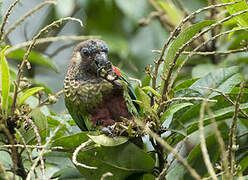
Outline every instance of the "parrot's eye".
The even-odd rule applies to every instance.
[[[103,52],[108,53],[109,52],[109,48],[108,47],[104,47],[102,50]]]
[[[81,51],[81,55],[86,56],[86,57],[90,55],[90,53],[88,49],[89,48],[82,48]]]

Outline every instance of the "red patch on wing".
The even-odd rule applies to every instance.
[[[115,74],[118,74],[116,75],[121,76],[121,74],[119,70],[116,66],[113,66],[113,67]]]

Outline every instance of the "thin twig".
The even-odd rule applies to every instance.
[[[104,173],[101,177],[101,180],[105,180],[106,177],[109,177],[114,175],[110,172],[106,172],[108,173]]]
[[[213,180],[218,180],[217,176],[216,175],[213,167],[211,163],[207,148],[204,134],[204,128],[203,123],[204,113],[206,105],[206,101],[203,101],[202,105],[201,103],[200,114],[199,125],[200,141],[200,145],[203,157],[203,159],[209,173]]]
[[[5,180],[9,180],[8,174],[7,173],[4,167],[0,161],[0,170],[1,174],[3,174]]]
[[[193,55],[200,55],[204,56],[215,55],[225,55],[237,53],[244,52],[248,51],[248,47],[244,47],[244,48],[230,50],[222,51],[203,51],[205,52],[198,51],[194,52],[193,51]],[[191,54],[192,52],[190,51],[183,51],[182,54],[186,54],[184,55]],[[152,50],[152,52],[157,53],[161,53],[161,50]],[[8,49],[6,50],[7,52],[8,50]],[[10,49],[12,48],[8,48]]]
[[[142,19],[137,23],[141,26],[145,26],[149,24],[152,20],[153,19],[158,17],[162,15],[163,13],[156,11],[154,11],[150,13],[147,17],[148,18],[144,18]]]
[[[51,94],[48,95],[49,97],[39,104],[37,107],[41,107],[41,106],[49,104],[49,101],[51,101],[51,97],[52,97],[54,102],[56,102],[59,96],[63,94],[64,92],[64,90],[61,90],[54,95],[49,95]]]
[[[89,169],[97,169],[97,167],[94,167],[83,164],[78,162],[77,159],[78,154],[80,150],[90,144],[92,141],[90,138],[89,140],[83,143],[79,146],[77,147],[73,154],[72,158],[72,162],[77,166],[78,166]]]
[[[181,155],[171,146],[165,141],[159,135],[154,132],[146,125],[141,121],[137,119],[135,119],[135,122],[140,126],[144,128],[148,134],[149,134],[154,138],[155,138],[157,142],[161,144],[164,148],[172,153],[178,160],[178,161],[182,163],[182,164],[188,171],[194,179],[199,180],[201,179],[200,175],[195,171]]]
[[[166,73],[164,69],[164,73],[167,75],[163,74],[162,75],[163,77],[167,77],[166,78],[163,82],[164,82],[161,88],[162,96],[162,101],[166,100],[166,99],[174,82],[176,77],[177,77],[177,73],[175,75],[173,79],[171,80],[171,76],[177,60],[180,55],[188,45],[192,43],[192,42],[200,37],[213,28],[230,19],[234,17],[247,12],[248,10],[246,11],[244,11],[233,14],[231,16],[227,17],[216,23],[211,25],[210,27],[203,31],[199,33],[194,36],[186,43],[181,47],[178,50],[175,55],[175,56],[169,66],[168,71],[167,69]],[[162,58],[167,47],[170,41],[175,38],[175,37],[181,30],[181,26],[191,18],[195,16],[197,14],[205,10],[223,6],[230,5],[231,4],[228,3],[224,4],[212,5],[198,10],[194,12],[184,19],[181,22],[173,32],[168,41],[164,45],[161,51],[160,57]],[[160,112],[165,108],[162,106],[161,105],[159,109],[158,107],[158,112],[160,115]],[[180,70],[181,70],[182,67],[185,61],[183,61],[180,65],[177,72]],[[205,43],[202,43],[196,47],[194,50],[199,50],[197,49],[200,45],[201,48],[204,44],[205,46]],[[188,55],[187,59],[189,57]]]
[[[212,177],[208,177],[206,178],[202,178],[202,180],[212,180]],[[223,172],[221,172],[215,175],[220,176],[225,173]]]
[[[4,33],[4,28],[7,22],[9,16],[12,10],[15,6],[20,0],[15,0],[14,3],[13,2],[9,8],[8,8],[7,12],[3,18],[2,25],[1,23],[0,30],[0,45],[2,42],[2,37]]]
[[[176,98],[173,98],[166,101],[161,104],[168,104],[174,101],[179,101],[183,100],[190,101],[195,100],[196,101],[200,101],[213,102],[217,102],[217,100],[212,100],[207,98],[197,97],[180,97]]]
[[[194,53],[195,52],[206,44],[214,39],[215,39],[223,35],[228,34],[231,32],[239,31],[240,30],[244,30],[248,29],[246,26],[245,28],[243,28],[232,30],[227,31],[220,33],[213,37],[212,37],[207,41],[206,41],[199,45],[194,49],[191,52],[183,61],[179,66],[174,76],[174,77],[171,78],[170,84],[169,84],[166,92],[168,93],[172,87],[177,76],[186,62],[187,62]],[[172,73],[172,69],[170,68],[173,68],[175,64],[177,59],[180,54],[188,44],[196,39],[203,34],[209,31],[210,29],[215,27],[237,16],[244,13],[248,12],[248,10],[244,10],[246,11],[243,11],[233,14],[232,15],[225,18],[216,23],[211,25],[210,27],[196,35],[189,41],[177,51],[175,58],[174,57],[172,64],[171,62],[169,70],[171,71],[170,76]],[[168,80],[168,77],[167,78]]]
[[[241,97],[243,89],[245,82],[244,80],[240,85],[240,90],[235,102],[235,109],[233,117],[233,119],[229,133],[229,140],[228,155],[228,159],[230,164],[231,170],[231,175],[235,176],[234,175],[235,163],[235,153],[238,149],[237,140],[237,128],[238,114],[239,104]]]
[[[36,40],[36,44],[41,44],[49,42],[62,41],[72,40],[76,41],[80,41],[90,39],[98,39],[101,37],[99,36],[59,36],[57,37],[53,37],[41,38]],[[8,49],[5,51],[5,55],[6,55],[18,49],[24,48],[28,46],[30,46],[30,44],[34,41],[27,41],[22,43],[21,43],[13,46]]]
[[[26,118],[26,121],[31,125],[33,130],[34,130],[35,135],[37,139],[38,145],[41,146],[42,144],[41,136],[40,136],[38,128],[34,122],[29,118]],[[43,180],[45,177],[45,165],[43,156],[41,156],[41,169]]]
[[[39,154],[37,158],[35,160],[31,167],[26,179],[26,180],[30,180],[31,179],[31,175],[38,163],[43,155],[43,154],[49,145],[51,141],[56,134],[59,130],[63,124],[64,123],[60,123],[57,127],[53,132],[49,138],[46,142]]]
[[[18,71],[15,85],[13,101],[12,100],[11,113],[11,114],[12,119],[15,111],[16,106],[16,102],[18,91],[19,86],[22,73],[24,65],[25,65],[26,63],[29,68],[30,64],[28,64],[28,59],[27,59],[31,51],[31,50],[35,45],[37,40],[41,35],[42,33],[47,31],[51,28],[53,27],[57,27],[60,24],[66,21],[75,21],[79,23],[80,23],[81,26],[83,26],[83,24],[81,20],[76,18],[70,17],[66,17],[53,22],[50,24],[46,26],[38,32],[36,36],[34,36],[33,40],[32,38],[32,42],[29,46],[23,58],[23,60],[20,65],[18,69]]]
[[[1,42],[5,40],[5,39],[9,34],[10,33],[20,24],[28,17],[33,14],[33,13],[37,11],[44,6],[48,4],[54,4],[55,6],[56,2],[57,1],[45,1],[34,8],[32,9],[23,16],[9,28],[7,32],[3,34],[1,41]]]
[[[248,131],[244,133],[239,135],[239,136],[236,137],[239,138],[240,138],[244,136],[248,135]]]
[[[212,125],[213,123],[214,130],[217,140],[220,150],[221,154],[221,158],[222,164],[224,168],[225,178],[227,180],[232,177],[231,176],[230,174],[228,160],[226,154],[225,143],[218,128],[216,121],[214,118],[214,114],[213,113],[210,109],[207,103],[206,108],[206,110],[211,119]]]
[[[221,95],[229,102],[233,105],[235,106],[235,102],[234,102],[230,99],[231,98],[227,96],[229,95],[226,95],[221,91],[217,89],[206,87],[199,86],[199,88],[201,88],[213,91],[219,93]],[[248,120],[248,116],[246,112],[244,111],[239,107],[238,111],[239,110]]]
[[[16,133],[18,134],[20,138],[27,153],[28,157],[29,160],[32,165],[33,162],[32,157],[31,153],[32,154],[29,148],[27,148],[27,145],[24,138],[21,133],[16,127],[15,129]],[[37,180],[38,178],[38,176],[36,170],[34,170],[34,173]]]
[[[196,11],[192,13],[182,20],[178,25],[173,31],[170,35],[170,36],[167,41],[163,46],[161,52],[161,56],[160,54],[159,59],[163,59],[162,58],[164,55],[165,51],[169,44],[178,34],[180,32],[183,25],[184,24],[188,21],[194,17],[198,14],[204,11],[215,8],[220,7],[227,6],[242,2],[242,0],[239,0],[239,1],[227,3],[223,3],[209,6],[199,9]]]
[[[157,180],[163,180],[165,178],[167,171],[173,162],[174,162],[176,158],[174,155],[171,160],[168,162],[166,164],[164,168],[156,179]],[[180,143],[179,147],[176,147],[177,151],[177,153],[179,153],[184,144],[187,139],[187,138],[188,137],[184,138],[182,142]]]
[[[36,145],[27,145],[25,146],[21,144],[17,144],[13,145],[0,145],[0,147],[19,147],[24,148],[39,149],[43,149],[46,147],[44,145],[40,146]],[[60,146],[56,147],[50,147],[51,150],[63,150],[64,148]]]

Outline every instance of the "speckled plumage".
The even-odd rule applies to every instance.
[[[121,117],[129,119],[137,112],[128,93],[127,83],[126,83],[120,79],[117,79],[111,82],[99,75],[99,69],[103,68],[107,70],[112,68],[112,64],[107,59],[108,48],[104,41],[98,40],[88,40],[77,45],[73,51],[66,76],[64,80],[65,100],[66,107],[74,120],[82,130],[90,130],[98,126],[104,126],[104,127],[112,125],[116,122],[121,121]],[[112,70],[109,75],[111,76],[115,75]]]

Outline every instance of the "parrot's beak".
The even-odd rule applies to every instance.
[[[108,60],[107,55],[105,52],[102,52],[98,53],[95,57],[95,63],[98,69],[101,70],[99,69],[103,70],[101,69],[107,70],[112,68],[112,63]]]

